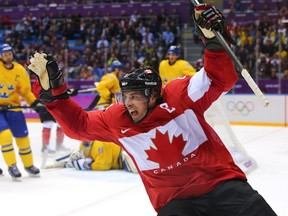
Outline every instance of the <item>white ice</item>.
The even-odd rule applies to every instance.
[[[72,169],[52,169],[41,170],[41,177],[37,178],[28,177],[18,156],[18,166],[23,176],[21,182],[12,181],[2,157],[0,157],[0,167],[4,170],[4,175],[0,177],[0,216],[7,216],[25,215],[34,216],[79,216],[87,215],[110,216],[118,215],[123,216],[155,216],[156,214],[151,205],[144,188],[138,175],[119,170],[109,171],[79,171]],[[249,154],[252,155],[258,164],[258,168],[248,175],[249,182],[267,201],[279,216],[288,216],[288,152],[288,128],[278,127],[233,126],[233,130]],[[41,159],[40,149],[41,147],[41,123],[28,123],[35,164],[40,167]],[[65,137],[65,145],[73,149],[77,148],[79,142]],[[52,132],[52,142],[55,138],[55,128]]]

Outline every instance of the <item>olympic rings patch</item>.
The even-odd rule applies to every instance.
[[[242,101],[233,102],[235,101],[228,101],[226,105],[227,110],[235,114],[239,114],[239,113],[244,116],[246,116],[251,112],[254,110],[254,106],[253,102],[249,101],[246,102]]]

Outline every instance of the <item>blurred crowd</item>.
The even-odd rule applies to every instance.
[[[288,35],[287,28],[283,23],[279,23],[278,20],[269,20],[267,16],[264,16],[259,23],[253,23],[240,26],[236,24],[231,27],[231,32],[235,39],[238,45],[235,50],[237,56],[245,68],[255,77],[268,79],[288,78],[287,69],[288,71]]]
[[[42,1],[36,0],[25,0],[21,1],[13,0],[3,0],[5,1],[0,1],[0,7],[17,7],[21,6],[25,7],[34,6],[49,6],[68,5],[72,5],[91,4],[110,3],[139,3],[144,2],[142,3],[157,2],[165,2],[165,0],[75,0],[71,1],[65,0],[46,0]],[[172,2],[174,1],[176,2],[180,0],[172,0]]]
[[[100,17],[97,13],[82,17],[78,14],[68,15],[60,13],[56,16],[45,14],[39,18],[34,17],[32,14],[28,14],[19,22],[14,23],[7,20],[2,21],[0,25],[4,35],[2,43],[7,43],[14,47],[18,62],[25,64],[35,50],[49,53],[55,56],[63,69],[68,72],[68,77],[72,79],[86,80],[91,79],[97,81],[107,72],[112,61],[118,60],[125,64],[125,70],[130,71],[135,67],[144,66],[148,65],[157,69],[159,63],[165,56],[166,51],[171,44],[176,44],[180,43],[180,32],[178,18],[177,14],[166,14],[163,9],[158,15],[152,11],[144,15],[136,11],[129,15],[123,10],[121,17],[113,17],[108,12],[105,17]]]
[[[13,22],[9,18],[0,16],[0,43],[7,43],[14,47],[17,60],[24,65],[35,50],[49,53],[55,56],[70,79],[99,81],[104,74],[109,71],[109,67],[114,60],[120,60],[124,65],[127,72],[138,66],[150,66],[157,69],[161,60],[165,58],[166,51],[170,45],[181,45],[181,37],[179,17],[176,12],[167,14],[164,9],[158,13],[151,10],[145,15],[135,10],[131,15],[122,10],[120,17],[114,17],[108,13],[104,16],[100,16],[97,12],[89,14],[84,17],[78,14],[63,14],[60,10],[57,14],[44,14],[40,17],[36,17],[31,13],[23,17],[21,21]],[[288,34],[287,30],[288,22],[288,10],[285,4],[269,11],[278,13],[277,17],[272,19],[266,12],[260,16],[260,20],[244,23],[228,18],[230,31],[238,46],[234,50],[240,61],[251,74],[253,78],[267,79],[288,78]],[[248,1],[232,0],[224,10],[227,16],[238,13],[255,13],[259,11],[253,2],[247,5]],[[41,4],[77,4],[100,3],[131,2],[128,0],[113,0],[91,1],[80,0],[76,1],[59,0],[57,1],[42,1]],[[197,69],[203,65],[203,60],[192,65]],[[13,5],[15,0],[6,0],[1,4]],[[24,0],[21,4],[31,4],[38,1]],[[262,12],[267,6],[263,5]]]
[[[235,19],[230,22],[230,31],[238,45],[235,50],[237,56],[243,65],[251,74],[254,78],[256,77],[262,79],[274,79],[283,78],[288,79],[288,9],[288,5],[283,3],[286,1],[280,1],[276,2],[266,1],[259,3],[252,1],[234,0],[229,2],[230,8],[228,7],[227,16],[239,13],[245,13],[252,14],[259,13],[260,20],[253,20],[244,24]],[[271,14],[275,14],[277,16],[271,16]],[[269,11],[270,15],[267,12]]]
[[[287,9],[287,0],[278,0],[274,1],[268,0],[255,1],[251,0],[232,0],[230,1],[223,1],[223,8],[225,12],[226,13],[250,12],[249,13],[255,12],[259,12],[264,11],[269,12],[277,10],[279,14],[284,13],[286,13]]]
[[[284,3],[286,0],[276,2],[272,2],[268,0],[264,0],[260,2],[245,0],[234,0],[230,1],[224,1],[223,6],[224,15],[227,17],[227,24],[232,37],[236,41],[237,45],[236,47],[232,47],[237,57],[245,68],[247,69],[253,78],[260,79],[288,79],[288,5]],[[203,65],[203,59],[200,58],[195,64],[196,69],[199,70]],[[196,31],[194,31],[194,43],[200,43],[200,39]],[[269,3],[277,5],[274,7],[269,7]],[[243,17],[249,17],[244,22]],[[256,17],[260,19],[252,19]]]

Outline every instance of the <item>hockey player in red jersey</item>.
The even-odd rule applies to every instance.
[[[158,216],[180,216],[205,215],[272,216],[276,215],[264,198],[249,185],[245,175],[233,161],[231,156],[219,137],[205,120],[204,113],[209,107],[220,95],[229,91],[237,80],[237,75],[232,62],[215,37],[211,29],[218,30],[224,35],[227,40],[225,18],[216,8],[210,5],[202,5],[197,7],[194,16],[199,29],[204,37],[205,43],[205,62],[204,67],[192,77],[185,77],[176,79],[169,83],[161,94],[161,79],[157,72],[150,68],[139,68],[125,75],[120,82],[123,103],[114,104],[104,111],[86,112],[69,97],[63,75],[56,62],[52,57],[43,53],[37,53],[31,58],[29,68],[38,75],[43,89],[46,89],[40,97],[46,104],[47,108],[59,123],[67,135],[74,139],[110,141],[119,145],[131,156],[137,168],[154,209],[158,212]]]

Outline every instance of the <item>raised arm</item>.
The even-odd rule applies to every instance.
[[[226,19],[223,15],[218,9],[211,5],[207,4],[203,4],[195,8],[194,17],[193,15],[195,25],[198,31],[202,36],[203,41],[205,46],[204,63],[204,68],[207,73],[209,78],[214,82],[221,88],[223,88],[222,92],[229,91],[233,86],[238,78],[236,71],[232,62],[229,57],[225,52],[221,45],[218,41],[213,32],[213,30],[221,32],[227,41],[232,44],[235,44],[234,40],[230,36],[228,32],[226,23]]]
[[[31,71],[35,73],[38,77],[42,90],[39,95],[41,101],[45,103],[48,110],[62,127],[66,135],[72,138],[85,141],[97,140],[108,141],[112,141],[110,135],[102,115],[103,112],[87,112],[84,110],[69,97],[68,90],[64,79],[62,70],[58,66],[56,60],[51,56],[47,55],[44,53],[36,53],[30,60],[31,64],[28,66]]]

